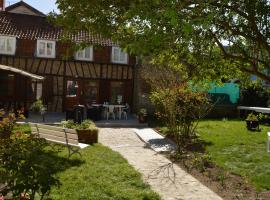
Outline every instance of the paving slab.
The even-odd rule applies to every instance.
[[[171,141],[158,133],[154,130],[150,128],[139,128],[141,129],[135,128],[137,129],[132,129],[138,136],[138,137],[151,147],[154,151],[159,152],[170,152],[176,150],[176,145]]]
[[[124,158],[126,158],[131,165],[142,174],[144,181],[150,185],[154,191],[155,191],[165,200],[219,200],[223,199],[196,179],[162,155],[154,151],[145,143],[140,139],[132,129],[128,128],[100,128],[99,141],[104,145],[109,147],[115,151],[120,153]]]

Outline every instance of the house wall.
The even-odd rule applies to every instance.
[[[23,46],[19,47],[28,51],[19,51],[21,56],[10,56],[0,55],[0,64],[10,66],[43,76],[46,78],[43,84],[43,99],[48,106],[48,110],[60,112],[65,110],[66,82],[68,80],[78,80],[76,81],[90,80],[99,81],[100,87],[99,89],[101,94],[99,98],[100,104],[107,100],[110,93],[110,81],[120,81],[124,83],[125,102],[126,100],[131,106],[133,102],[132,96],[133,88],[134,66],[130,65],[103,63],[98,63],[58,59],[46,59],[27,56],[33,46],[26,47]],[[25,41],[25,43],[30,41]]]
[[[36,53],[37,40],[17,39],[16,44],[16,56],[23,57],[35,57]],[[112,47],[106,46],[96,46],[94,47],[93,56],[94,60],[91,62],[107,64],[111,64],[111,55]],[[63,59],[74,60],[74,52],[71,47],[73,47],[69,44],[60,42],[56,42],[56,58],[54,59],[59,59],[59,60]],[[135,65],[136,63],[136,57],[134,56],[129,56],[127,65]]]
[[[5,7],[4,2],[5,4],[4,0],[0,0],[0,10],[4,10]]]
[[[8,12],[22,14],[25,14],[29,15],[40,16],[38,14],[29,9],[24,6],[20,6],[15,8],[14,8]]]

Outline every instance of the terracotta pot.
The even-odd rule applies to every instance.
[[[139,114],[138,117],[139,123],[146,123],[147,121],[147,115]]]
[[[76,131],[78,135],[78,139],[80,143],[90,144],[97,143],[98,141],[98,130],[94,130],[86,129],[84,130],[76,130]]]

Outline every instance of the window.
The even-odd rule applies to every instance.
[[[86,48],[81,50],[77,51],[75,55],[75,59],[78,60],[92,61],[93,59],[93,48],[94,47],[90,46]]]
[[[55,41],[41,40],[37,40],[37,55],[38,57],[55,58]]]
[[[115,63],[120,63],[127,64],[128,60],[128,56],[127,53],[124,52],[120,49],[122,48],[116,47],[112,47],[112,62]]]
[[[83,91],[84,95],[84,101],[87,103],[91,103],[89,104],[96,103],[98,100],[98,96],[99,86],[98,82],[94,81],[91,81],[85,80],[84,83]]]
[[[120,104],[122,103],[124,99],[123,100],[124,94],[124,83],[122,82],[111,82],[111,90],[110,103],[115,104]]]
[[[0,36],[0,54],[2,54],[15,55],[16,45],[16,37],[2,36]]]
[[[67,83],[67,96],[70,97],[76,97],[77,95],[78,88],[78,84],[77,81],[68,80]]]

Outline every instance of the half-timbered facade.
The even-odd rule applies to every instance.
[[[26,90],[17,90],[16,81],[11,80],[2,84],[2,88],[7,84],[13,88],[9,91],[3,90],[0,93],[0,102],[13,101],[21,101],[20,103],[27,106],[31,103],[28,99],[20,98],[16,96],[25,96],[17,94],[23,91],[31,92],[33,99],[42,98],[47,106],[49,111],[64,111],[70,109],[76,104],[86,104],[94,102],[98,103],[109,102],[115,103],[119,97],[125,102],[132,104],[134,68],[136,61],[135,57],[127,54],[111,41],[85,31],[79,31],[75,34],[69,34],[67,37],[72,43],[65,43],[62,40],[63,33],[62,29],[49,23],[44,14],[36,10],[22,1],[6,8],[5,11],[0,11],[0,64],[11,67],[23,70],[27,72],[41,76],[45,78],[42,82],[36,80],[31,83],[31,87]],[[83,43],[87,44],[86,48],[76,51],[71,47],[73,43]],[[5,78],[0,72],[0,90],[1,90],[1,83]]]

